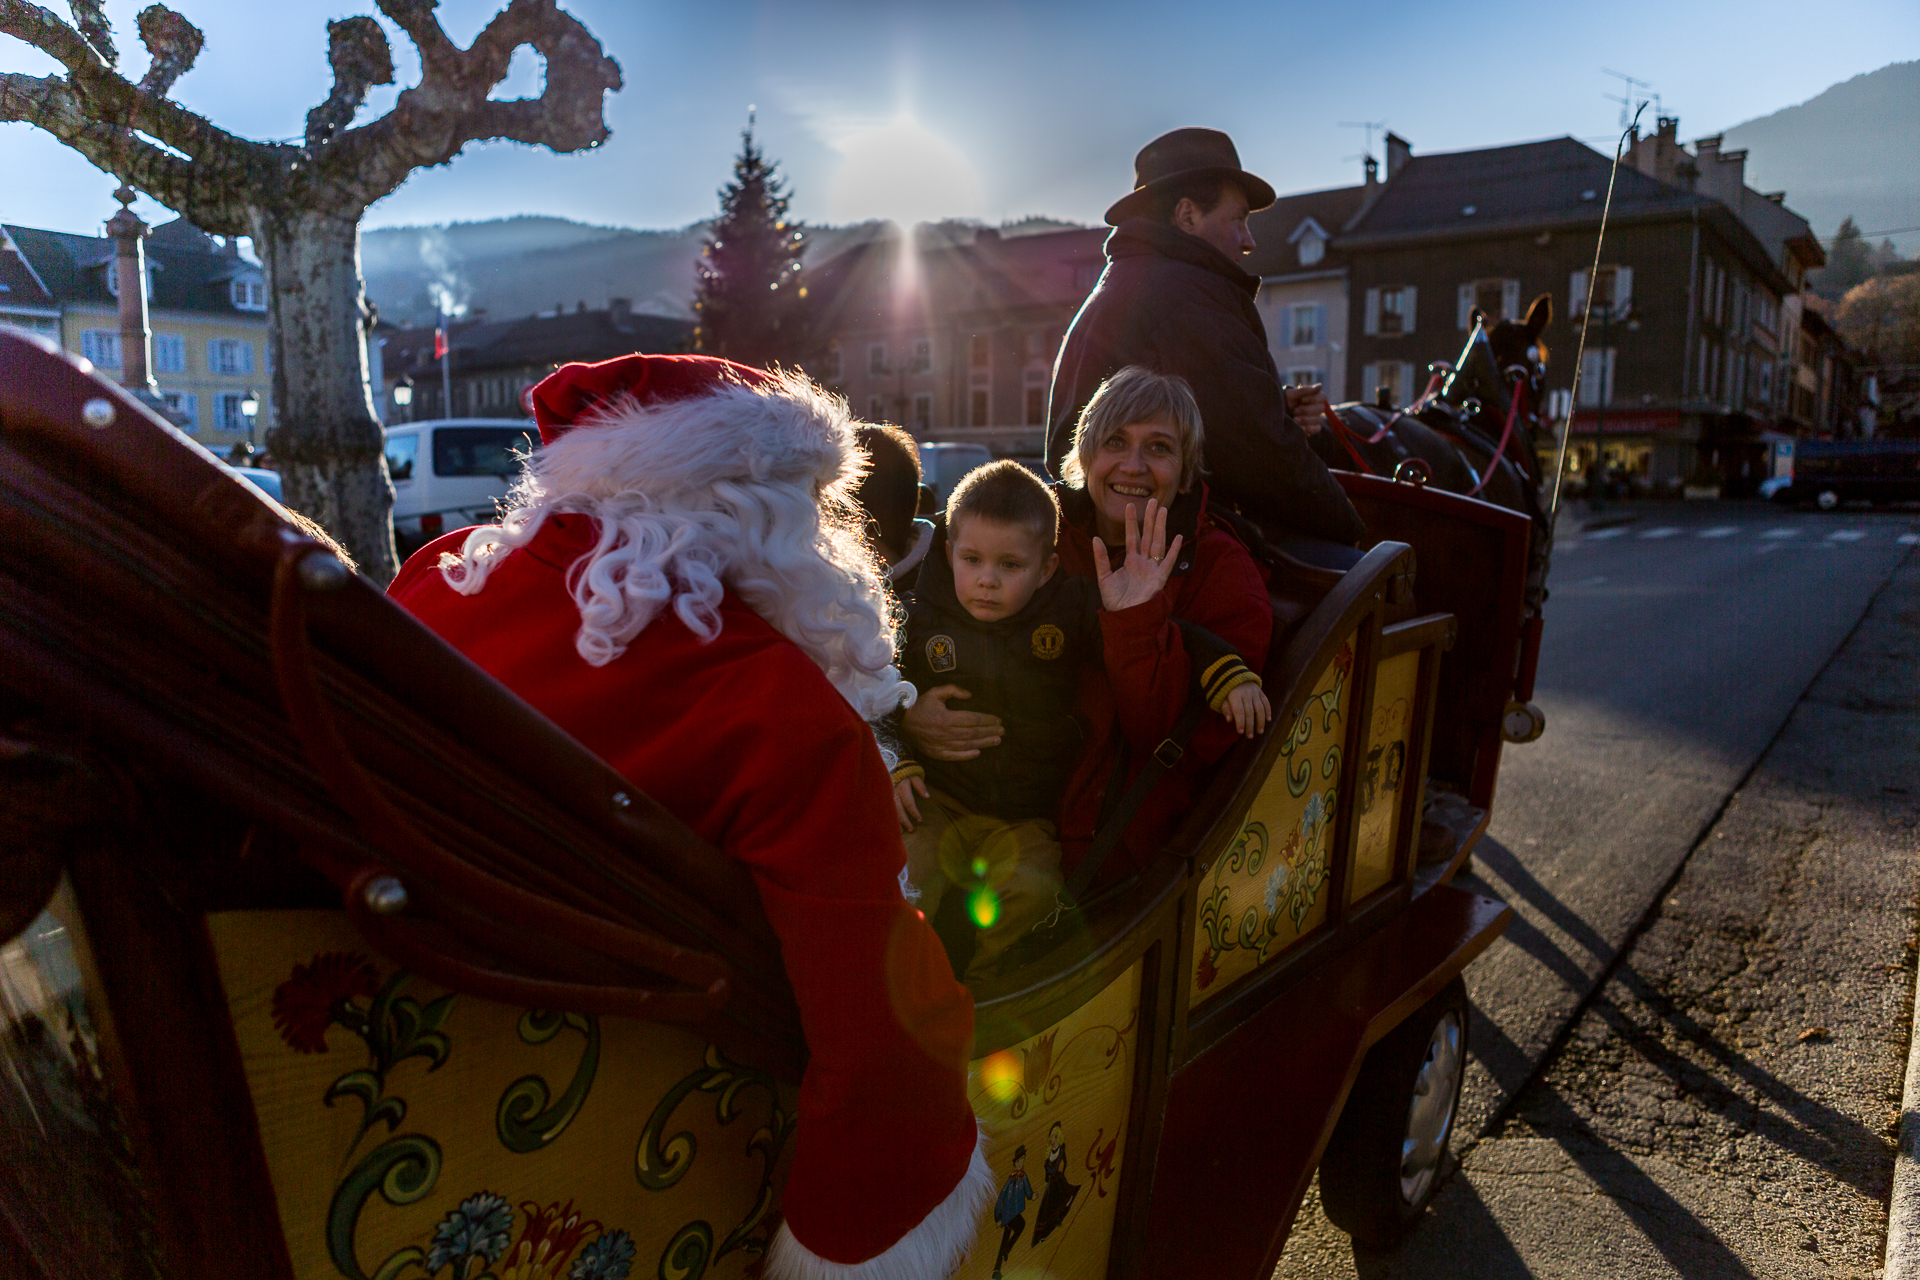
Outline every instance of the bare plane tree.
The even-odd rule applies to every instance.
[[[45,51],[65,67],[65,75],[0,74],[0,120],[36,124],[124,182],[215,234],[250,235],[265,267],[269,289],[268,331],[277,426],[267,443],[282,472],[288,502],[334,532],[371,575],[384,582],[398,569],[390,519],[392,491],[370,394],[366,336],[369,320],[359,256],[359,222],[366,207],[398,188],[415,168],[449,163],[470,141],[506,139],[568,153],[604,142],[603,95],[622,86],[620,69],[585,27],[550,0],[511,0],[465,50],[451,42],[434,13],[438,0],[375,0],[420,50],[422,77],[385,116],[350,128],[371,87],[395,83],[393,59],[385,31],[372,16],[355,16],[327,23],[334,86],[327,100],[308,113],[303,144],[247,140],[222,130],[167,96],[201,51],[204,34],[183,16],[157,3],[138,14],[138,33],[152,60],[137,84],[123,75],[101,0],[71,0],[73,24],[25,0],[0,0],[0,31]],[[522,44],[545,59],[545,89],[538,98],[490,99]]]

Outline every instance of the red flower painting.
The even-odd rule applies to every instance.
[[[1211,948],[1207,948],[1202,951],[1197,964],[1196,976],[1200,989],[1206,989],[1217,977],[1219,972],[1214,963],[1214,953]]]
[[[358,997],[372,998],[378,990],[378,975],[364,956],[343,952],[317,954],[309,964],[295,964],[291,977],[276,988],[272,1004],[272,1022],[286,1044],[302,1054],[327,1052],[325,1033],[349,1000]]]
[[[1349,640],[1338,652],[1334,660],[1334,665],[1340,672],[1343,678],[1350,678],[1354,659],[1354,646]]]

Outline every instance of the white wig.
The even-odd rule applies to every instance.
[[[549,514],[583,513],[597,521],[597,542],[570,568],[567,581],[582,618],[575,648],[594,667],[610,663],[668,605],[695,635],[710,642],[721,630],[719,607],[727,587],[804,651],[865,720],[912,703],[914,688],[894,669],[894,625],[884,581],[867,546],[851,493],[867,467],[846,404],[798,374],[775,374],[767,387],[730,383],[697,397],[645,405],[626,395],[583,417],[577,426],[533,452],[498,524],[477,529],[439,565],[447,583],[463,595],[480,592],[493,566],[533,539]]]

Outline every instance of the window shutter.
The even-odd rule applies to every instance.
[[[1615,298],[1616,314],[1624,314],[1632,303],[1632,284],[1633,272],[1631,267],[1620,266],[1615,268]]]
[[[1402,291],[1403,303],[1403,325],[1402,332],[1406,334],[1415,333],[1417,312],[1417,286],[1405,286]]]
[[[221,371],[220,353],[220,339],[208,339],[207,344],[206,368],[209,373],[216,373]]]
[[[1379,331],[1380,301],[1380,289],[1370,288],[1365,291],[1363,321],[1363,333],[1367,335],[1377,335]]]
[[[1411,362],[1401,362],[1398,367],[1398,385],[1396,389],[1395,402],[1397,406],[1404,408],[1412,404],[1414,396],[1413,386],[1414,366]]]
[[[1502,304],[1503,318],[1509,321],[1517,321],[1521,320],[1520,309],[1520,282],[1516,279],[1505,279],[1502,285]]]
[[[253,356],[254,348],[251,342],[239,343],[241,373],[250,374],[254,372],[254,365]]]
[[[1474,304],[1475,286],[1471,282],[1462,284],[1458,287],[1457,310],[1457,327],[1463,331],[1469,329],[1471,324],[1471,314]]]
[[[1316,345],[1324,347],[1330,345],[1330,339],[1327,329],[1327,309],[1324,303],[1315,304],[1315,323]]]
[[[1363,402],[1372,403],[1377,383],[1377,366],[1370,363],[1362,366],[1361,397]]]

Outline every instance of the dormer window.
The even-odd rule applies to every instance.
[[[1314,266],[1324,259],[1329,233],[1314,219],[1310,217],[1303,220],[1288,237],[1295,246],[1299,264],[1303,267]]]
[[[241,277],[230,281],[230,298],[235,309],[250,311],[265,311],[266,307],[263,281],[258,278]]]

